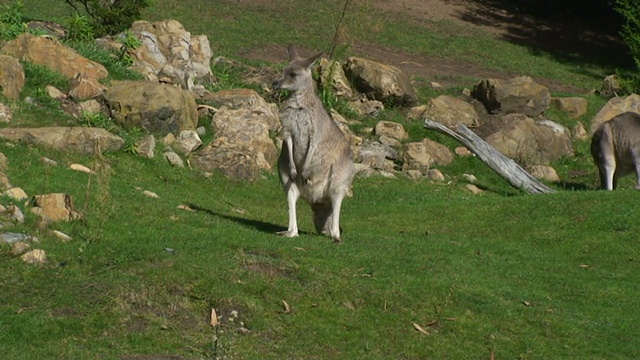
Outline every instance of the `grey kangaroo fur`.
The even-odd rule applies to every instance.
[[[625,112],[600,125],[594,133],[591,144],[591,153],[599,171],[600,183],[602,189],[609,190],[615,189],[619,178],[635,171],[637,178],[635,189],[640,189],[640,114],[632,112]]]
[[[344,135],[328,114],[316,93],[310,67],[323,53],[317,54],[305,59],[301,58],[293,47],[289,45],[288,50],[290,62],[272,84],[275,90],[287,90],[292,94],[284,103],[281,112],[283,139],[282,149],[278,162],[280,179],[287,196],[289,220],[288,229],[277,234],[288,237],[298,237],[296,210],[297,200],[301,197],[311,205],[315,227],[318,232],[332,237],[336,242],[340,242],[340,227],[339,223],[341,206],[344,197],[349,192],[355,171],[352,152]]]

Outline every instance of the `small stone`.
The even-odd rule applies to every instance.
[[[473,154],[468,148],[464,147],[460,146],[462,147],[456,147],[454,151],[456,155],[460,156],[461,157],[465,157],[473,155]]]
[[[379,121],[375,127],[375,134],[379,136],[387,136],[395,139],[400,141],[404,140],[408,138],[408,134],[404,128],[402,124],[394,122],[388,121]]]
[[[89,168],[83,165],[74,163],[69,166],[69,169],[80,172],[83,172],[88,174],[92,174],[95,172]]]
[[[165,146],[169,146],[171,145],[176,141],[175,137],[172,133],[168,133],[162,140],[162,142]]]
[[[91,99],[82,102],[77,105],[78,112],[83,115],[95,115],[100,114],[102,110],[101,107],[100,103],[96,100],[95,99]]]
[[[57,166],[58,164],[55,160],[45,157],[41,157],[40,160],[44,165],[51,166]]]
[[[68,96],[62,92],[62,91],[55,87],[50,85],[49,85],[45,87],[45,90],[50,97],[57,100],[62,100],[64,99]]]
[[[402,145],[402,143],[396,139],[393,138],[385,135],[383,135],[379,137],[379,139],[380,143],[384,144],[393,148],[400,148]]]
[[[6,208],[6,213],[13,222],[21,224],[24,223],[25,217],[23,213],[20,208],[14,205],[11,205]]]
[[[587,140],[589,139],[589,135],[586,130],[582,122],[578,121],[572,129],[571,132],[573,139],[578,140]]]
[[[553,182],[559,182],[560,179],[555,169],[549,166],[543,165],[532,165],[529,170],[531,175],[537,179],[542,180]]]
[[[153,198],[161,198],[157,194],[148,190],[144,190],[143,193],[145,196]]]
[[[471,174],[466,174],[466,173],[462,175],[462,178],[469,183],[471,183],[472,184],[477,182],[477,177]]]
[[[179,133],[174,145],[180,153],[185,154],[189,154],[195,150],[203,144],[201,140],[196,131],[190,130],[184,130]]]
[[[408,170],[404,173],[412,180],[421,180],[423,176],[422,172],[418,170]]]
[[[205,136],[207,132],[205,127],[203,126],[201,126],[196,128],[196,132],[200,137]]]
[[[473,194],[476,195],[483,193],[484,191],[479,188],[476,186],[472,184],[468,184],[464,187]]]
[[[154,136],[151,134],[138,140],[135,144],[135,150],[138,154],[147,158],[154,158],[155,154],[156,141]]]
[[[53,230],[52,232],[54,236],[64,242],[68,242],[72,240],[72,237],[64,233],[57,230]]]
[[[170,152],[165,152],[164,155],[165,158],[171,165],[180,167],[184,167],[184,162],[183,160],[177,153],[169,151]]]
[[[34,249],[22,255],[21,258],[25,263],[30,264],[42,264],[46,262],[46,254],[44,250],[38,249]]]
[[[445,181],[445,178],[441,171],[437,169],[429,169],[425,174],[427,178],[433,181],[438,181],[442,182]]]
[[[0,103],[0,122],[3,123],[10,123],[12,120],[12,113],[10,109],[6,104]]]
[[[15,187],[5,191],[4,194],[5,195],[9,197],[18,201],[23,201],[27,199],[28,199],[28,197],[24,190],[18,187]]]
[[[8,243],[9,244],[13,244],[17,242],[22,242],[34,239],[30,236],[25,234],[19,233],[5,232],[7,233],[0,233],[0,242]]]
[[[14,256],[18,256],[23,254],[31,247],[29,244],[20,241],[20,242],[13,243],[11,252]]]

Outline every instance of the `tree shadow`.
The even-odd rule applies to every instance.
[[[588,64],[608,68],[632,69],[635,65],[627,47],[619,34],[624,21],[622,16],[615,11],[608,0],[567,0],[545,1],[521,0],[467,0],[468,5],[457,13],[460,19],[478,26],[490,26],[501,25],[504,30],[499,32],[499,37],[515,44],[526,46],[534,54],[545,53],[563,62],[578,64]]]

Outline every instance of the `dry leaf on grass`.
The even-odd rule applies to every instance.
[[[413,325],[414,329],[415,329],[421,333],[425,334],[426,335],[431,335],[431,333],[416,323],[413,323]]]
[[[282,301],[284,308],[284,312],[286,313],[290,313],[291,311],[289,304],[284,300],[282,300]]]
[[[212,308],[211,311],[211,319],[210,324],[212,327],[216,327],[219,323],[218,321],[218,317],[214,308]]]

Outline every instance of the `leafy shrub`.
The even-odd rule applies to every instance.
[[[142,10],[151,5],[153,0],[119,0],[113,1],[91,0],[63,0],[69,5],[75,9],[79,14],[86,14],[91,20],[91,25],[96,36],[113,35],[117,34],[129,28],[133,21],[140,19]]]
[[[139,47],[142,46],[142,43],[131,31],[127,30],[123,35],[116,40],[122,44],[118,57],[120,61],[128,66],[132,65],[135,62],[131,54]]]
[[[17,0],[12,3],[0,5],[0,40],[9,40],[14,38],[20,34],[27,31],[27,28],[24,22],[23,12],[23,4],[21,0]]]
[[[624,18],[625,22],[621,31],[621,35],[625,43],[630,48],[630,53],[636,65],[636,69],[640,71],[640,0],[617,0],[615,8]],[[624,76],[623,83],[629,92],[637,91],[640,87],[640,75],[636,73]]]
[[[90,20],[87,16],[83,16],[79,14],[76,14],[67,20],[67,38],[72,41],[82,41],[86,42],[94,40],[94,28]]]

